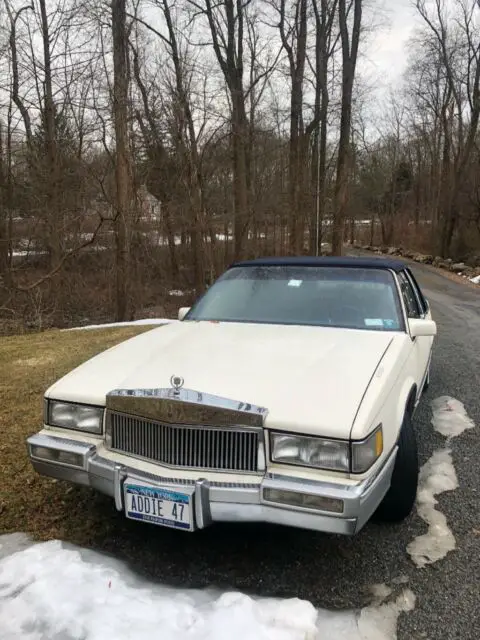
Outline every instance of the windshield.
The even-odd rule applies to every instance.
[[[403,330],[403,323],[394,276],[386,269],[331,267],[279,266],[242,266],[231,268],[217,280],[186,316],[186,320],[200,320],[236,322],[309,325],[339,327],[372,330]]]

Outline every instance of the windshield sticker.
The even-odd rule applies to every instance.
[[[394,328],[398,328],[398,324],[395,320],[391,319],[385,319],[383,322],[385,328],[389,328],[390,329]]]
[[[366,326],[370,326],[383,327],[384,323],[382,319],[374,318],[365,318],[364,321]]]
[[[288,281],[288,286],[295,287],[300,287],[302,283],[302,280],[292,279]]]

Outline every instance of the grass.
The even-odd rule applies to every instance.
[[[106,553],[124,562],[136,573],[170,586],[196,588],[212,587],[286,598],[299,597],[317,602],[319,578],[317,563],[319,557],[334,558],[333,562],[321,565],[328,572],[320,581],[336,585],[329,596],[331,605],[337,608],[349,606],[352,581],[352,572],[340,570],[342,579],[338,581],[338,567],[344,565],[355,567],[358,541],[339,543],[336,536],[319,536],[317,532],[257,523],[219,523],[191,534],[172,529],[129,520],[115,508],[114,500],[88,488],[39,476],[33,469],[27,455],[25,439],[41,427],[44,391],[51,383],[88,358],[121,341],[148,329],[144,327],[122,328],[68,332],[52,331],[0,339],[0,533],[24,532],[36,542],[56,539]],[[390,549],[398,534],[395,529],[376,532],[374,540],[380,536],[379,548]]]
[[[148,329],[144,327],[122,328],[66,332],[54,331],[0,339],[0,533],[24,532],[35,541],[59,540],[106,553],[124,562],[137,573],[171,586],[198,588],[213,586],[224,590],[237,589],[247,593],[258,593],[259,585],[266,581],[268,594],[280,597],[311,597],[312,583],[307,580],[299,589],[298,576],[299,549],[306,554],[305,566],[311,566],[317,553],[337,553],[334,540],[319,548],[316,533],[304,530],[245,523],[226,524],[220,523],[197,531],[193,534],[130,520],[115,508],[114,500],[88,488],[40,476],[33,469],[27,455],[25,439],[41,427],[44,391],[50,384],[88,358],[121,341]],[[279,558],[286,557],[295,548],[295,562],[279,563]],[[316,583],[318,574],[306,571]]]
[[[59,538],[87,544],[94,531],[96,536],[105,523],[100,510],[94,508],[103,499],[90,490],[39,476],[33,469],[28,458],[25,439],[41,428],[43,407],[43,394],[50,384],[87,359],[120,342],[152,328],[139,326],[81,331],[48,331],[41,333],[8,337],[0,340],[0,534],[24,530],[38,540]]]

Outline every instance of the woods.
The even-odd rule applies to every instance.
[[[345,243],[399,245],[440,257],[480,264],[480,8],[476,0],[415,0],[415,27],[407,47],[408,58],[398,89],[385,95],[379,112],[378,95],[369,90],[362,69],[377,3],[358,0],[113,0],[110,4],[76,0],[1,0],[0,15],[0,332],[68,325],[94,319],[130,319],[141,313],[167,314],[184,300],[190,303],[232,260],[262,254],[342,253]]]

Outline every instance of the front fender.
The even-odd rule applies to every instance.
[[[398,430],[397,437],[399,434],[400,430],[410,399],[412,392],[416,395],[416,384],[413,376],[408,376],[404,380],[399,392],[398,396],[396,414],[395,424]]]

